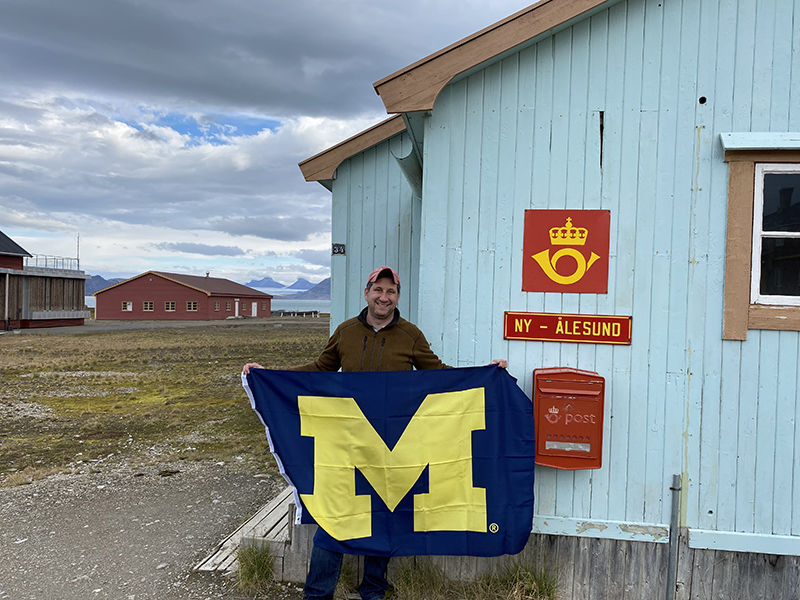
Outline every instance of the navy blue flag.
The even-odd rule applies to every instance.
[[[299,522],[320,524],[315,543],[326,549],[345,553],[392,556],[419,555],[459,555],[492,556],[518,553],[524,548],[533,526],[534,430],[532,403],[504,368],[488,367],[394,372],[307,372],[254,369],[242,380],[252,404],[265,426],[270,447],[286,480],[294,487]]]

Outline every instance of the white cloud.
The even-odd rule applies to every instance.
[[[329,274],[330,234],[330,193],[320,185],[305,182],[296,164],[387,117],[372,87],[372,82],[525,6],[522,2],[479,3],[475,0],[415,0],[401,7],[364,0],[255,3],[244,0],[182,2],[122,0],[112,2],[27,0],[5,4],[0,22],[0,229],[32,253],[73,256],[76,236],[81,235],[82,264],[87,272],[135,274],[152,268],[226,272],[234,279],[302,276],[316,282]],[[213,254],[213,247],[230,249],[230,255]]]

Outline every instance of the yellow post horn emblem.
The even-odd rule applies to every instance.
[[[574,247],[560,248],[551,258],[549,254],[549,249],[540,252],[532,256],[549,278],[558,284],[569,285],[578,282],[588,270],[600,257],[592,251],[588,260]],[[576,228],[572,226],[572,220],[568,217],[564,227],[555,227],[550,230],[551,245],[558,246],[583,246],[588,236],[588,230],[581,227]],[[557,263],[563,256],[571,256],[576,262],[576,267],[574,273],[567,275],[562,275],[557,270]]]

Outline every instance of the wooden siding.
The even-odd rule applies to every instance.
[[[388,577],[391,582],[405,569],[434,565],[448,580],[471,581],[485,574],[501,572],[507,565],[529,565],[557,578],[559,600],[651,600],[655,598],[667,598],[669,545],[644,542],[532,534],[521,554],[494,558],[454,556],[397,557],[389,563]],[[749,599],[797,600],[800,587],[800,557],[756,552],[734,552],[694,549],[688,546],[688,533],[684,528],[679,535],[676,549],[675,600]],[[264,540],[274,553],[273,571],[278,580],[304,583],[307,572],[316,525],[292,525],[288,542],[279,534],[275,540]],[[364,572],[359,557],[348,556],[349,568],[343,571],[349,585],[357,586]],[[230,568],[235,549],[230,547],[227,560],[218,566]],[[271,509],[273,505],[266,505],[252,521]]]
[[[76,320],[82,321],[89,314],[84,305],[85,280],[82,275],[74,277],[0,273],[0,319],[8,318],[14,327],[48,327],[60,324],[71,324]],[[6,280],[8,280],[8,303],[6,306]]]
[[[29,307],[30,311],[78,311],[84,309],[85,298],[84,294],[85,286],[85,279],[68,279],[56,277],[30,277],[30,296]]]
[[[420,214],[420,199],[414,197],[394,157],[406,157],[411,151],[411,142],[407,133],[400,133],[346,160],[339,166],[333,183],[332,218],[332,243],[346,245],[346,255],[332,255],[331,324],[332,330],[342,321],[358,314],[365,305],[363,294],[364,285],[370,272],[378,266],[389,265],[397,270],[401,279],[401,292],[398,307],[403,317],[413,319],[416,312],[416,287],[418,247],[416,236]]]
[[[794,23],[800,16],[799,1],[635,0],[620,3],[444,88],[425,127],[418,322],[444,361],[463,367],[505,356],[524,390],[530,394],[534,367],[568,366],[597,371],[607,380],[603,469],[571,472],[537,467],[536,514],[659,525],[669,522],[669,487],[672,473],[683,474],[682,524],[702,530],[800,536],[800,445],[797,425],[800,337],[796,331],[750,331],[746,341],[722,341],[722,328],[728,172],[718,134],[733,131],[799,131],[800,123],[800,56]],[[611,259],[608,295],[521,292],[523,213],[528,208],[610,209],[611,213]],[[504,310],[633,315],[633,341],[630,347],[504,341],[502,323]],[[373,174],[365,159],[351,167],[350,204],[363,186],[364,214],[351,215],[350,232],[375,219]],[[365,236],[361,249],[367,273],[374,241]],[[334,221],[340,206],[334,186]]]
[[[21,315],[23,308],[23,277],[4,273],[0,275],[0,308],[3,312],[2,317],[4,319],[17,320]],[[8,302],[6,305],[6,282],[8,282]],[[8,314],[4,314],[7,306]]]

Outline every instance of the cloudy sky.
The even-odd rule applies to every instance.
[[[302,277],[316,283],[330,274],[330,193],[317,183],[305,183],[297,163],[388,117],[372,86],[375,81],[530,4],[524,0],[412,0],[399,4],[368,0],[0,0],[0,229],[32,254],[75,257],[80,237],[81,269],[107,277],[129,277],[149,269],[224,277],[243,282],[269,275],[287,285]]]

